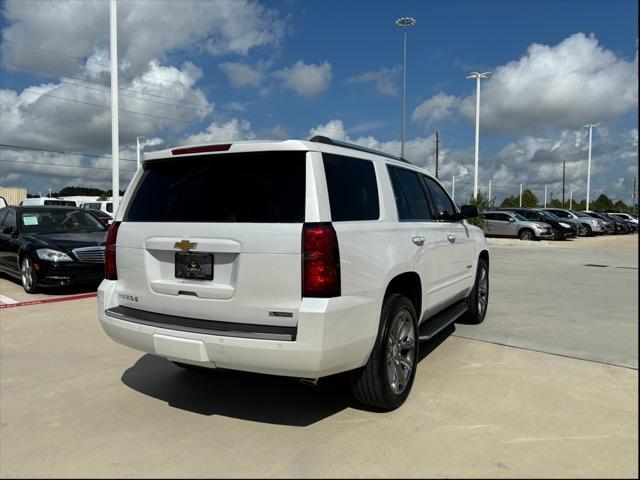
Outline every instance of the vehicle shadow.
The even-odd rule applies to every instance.
[[[76,285],[60,287],[48,287],[40,288],[37,293],[44,295],[52,295],[56,296],[63,295],[70,295],[96,292],[99,285],[99,283],[95,283],[91,284]],[[21,287],[22,289],[22,284],[20,280],[3,272],[0,273],[0,278],[11,282]]]
[[[348,373],[335,375],[321,379],[316,387],[307,386],[292,378],[218,369],[209,371],[197,372],[185,370],[160,357],[150,354],[146,354],[122,374],[121,381],[131,389],[165,402],[171,407],[206,416],[218,415],[256,422],[301,427],[312,425],[347,408],[353,408],[374,412],[378,410],[358,405],[350,393],[348,383]],[[419,363],[438,347],[455,329],[453,325],[428,342],[420,345]]]

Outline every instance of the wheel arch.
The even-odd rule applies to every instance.
[[[390,280],[385,291],[383,303],[391,294],[396,293],[403,294],[411,301],[414,307],[419,320],[422,312],[422,288],[420,276],[416,271],[409,271],[397,275]]]

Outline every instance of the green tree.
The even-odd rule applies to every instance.
[[[89,187],[84,187],[68,186],[63,188],[58,192],[53,195],[58,196],[99,196],[105,192],[101,189]]]
[[[628,212],[629,210],[629,206],[624,202],[620,200],[619,200],[614,204],[613,208],[617,211],[624,212]]]
[[[539,202],[539,201],[536,195],[529,189],[525,189],[523,192],[522,197],[522,207],[525,208],[530,208],[538,206]]]
[[[572,209],[578,211],[582,211],[586,209],[586,199],[584,199],[578,202],[574,201],[573,202]]]
[[[562,208],[562,203],[559,199],[555,198],[554,198],[546,205],[551,208]]]
[[[503,199],[500,206],[505,208],[512,207],[518,207],[519,205],[519,198],[515,196],[508,196]]]
[[[495,203],[495,197],[489,198],[488,195],[479,191],[476,198],[474,198],[472,193],[465,204],[477,206],[480,216],[486,210],[490,209]],[[472,219],[468,219],[468,222],[481,228],[484,228],[485,224],[485,219],[481,216]]]
[[[614,204],[608,196],[603,193],[598,196],[597,199],[589,206],[593,210],[608,210],[614,208]]]

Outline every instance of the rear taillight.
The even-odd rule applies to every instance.
[[[113,222],[108,229],[105,248],[105,278],[108,280],[117,280],[116,249],[116,245],[117,235],[120,224],[120,222]]]
[[[302,292],[304,297],[335,297],[341,295],[340,263],[338,242],[336,233],[331,223],[305,223],[303,227],[302,243],[303,257]]]

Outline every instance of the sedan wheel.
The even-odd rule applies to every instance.
[[[519,236],[521,240],[532,240],[534,239],[534,235],[532,231],[528,229],[525,229],[521,231]]]
[[[23,287],[26,293],[35,293],[37,290],[37,277],[30,257],[25,255],[22,261],[21,266],[21,278]]]

